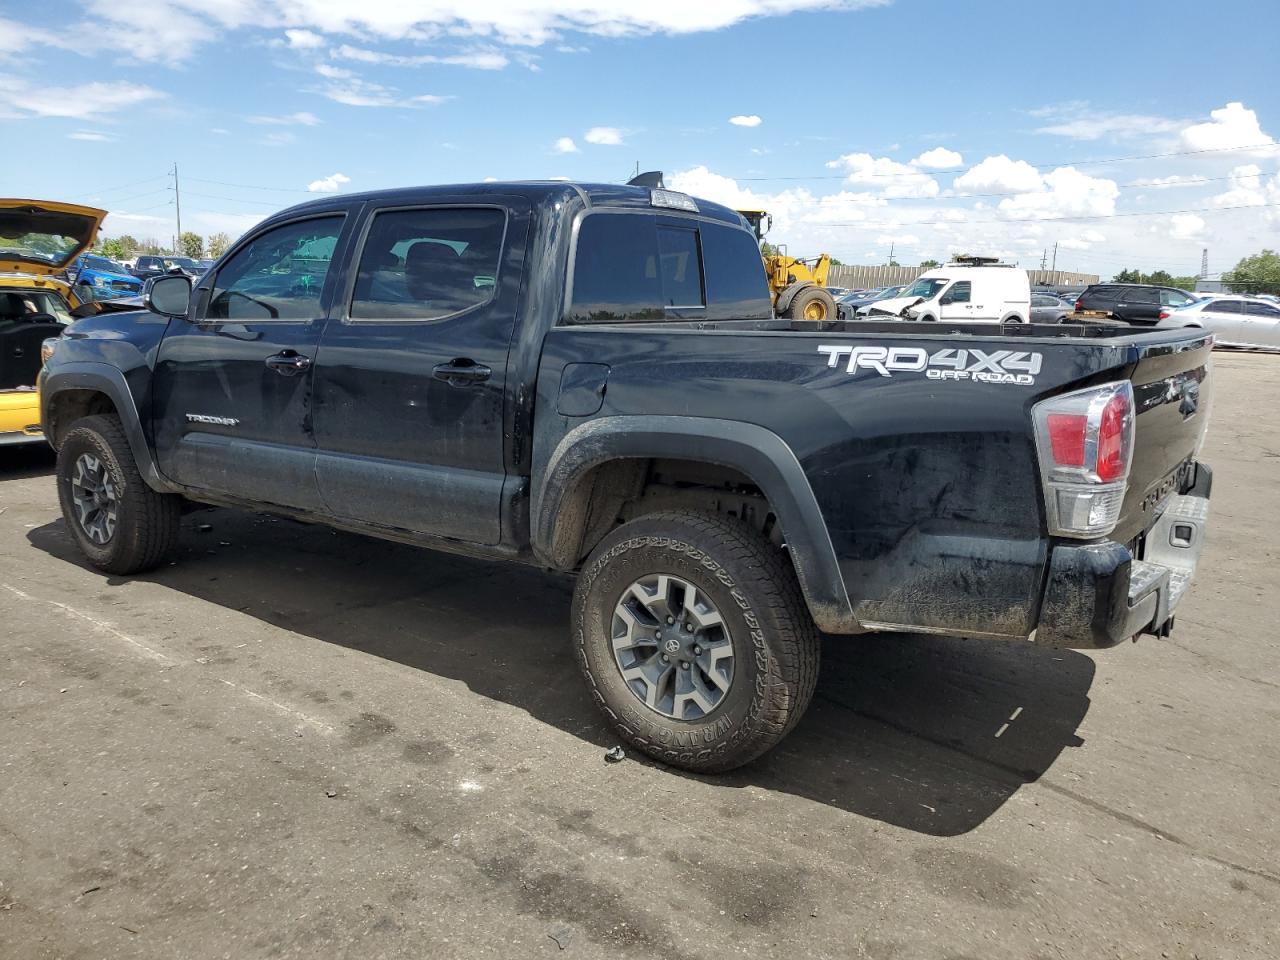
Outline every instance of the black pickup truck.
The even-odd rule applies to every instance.
[[[756,239],[737,212],[669,190],[535,181],[418,188],[323,199],[286,210],[252,229],[194,286],[185,275],[149,280],[145,311],[87,317],[47,344],[40,383],[44,431],[58,452],[57,483],[66,523],[91,563],[116,575],[142,571],[171,557],[186,502],[248,507],[423,546],[577,573],[571,639],[593,696],[625,741],[666,762],[697,771],[730,770],[774,746],[797,722],[815,689],[821,633],[928,632],[1091,649],[1169,630],[1203,544],[1212,474],[1195,459],[1207,425],[1212,337],[1199,330],[1138,331],[1108,326],[803,322],[774,319]]]

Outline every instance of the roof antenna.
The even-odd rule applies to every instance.
[[[652,189],[664,189],[663,174],[661,171],[649,171],[651,172],[639,173],[630,180],[627,185],[642,187],[646,187]]]

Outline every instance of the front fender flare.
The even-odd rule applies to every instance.
[[[818,286],[815,282],[807,280],[792,282],[780,292],[775,307],[775,315],[780,316],[784,314],[797,294],[801,291],[808,288]]]
[[[119,416],[140,474],[149,486],[161,492],[170,492],[172,488],[158,471],[135,401],[122,372],[109,364],[87,361],[73,361],[59,365],[44,376],[40,385],[42,422],[47,437],[51,438],[50,405],[59,393],[69,390],[92,390],[106,395],[112,402]]]
[[[761,489],[775,511],[806,602],[819,628],[830,633],[861,632],[849,602],[832,542],[811,486],[795,454],[778,435],[761,426],[737,421],[681,416],[609,416],[583,423],[566,434],[546,457],[535,456],[531,512],[531,544],[539,560],[556,569],[573,569],[581,558],[571,554],[578,538],[557,536],[557,526],[564,521],[563,510],[578,481],[596,466],[619,459],[668,458],[715,464],[740,471]]]

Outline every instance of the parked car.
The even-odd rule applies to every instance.
[[[199,262],[192,258],[173,255],[145,255],[139,256],[133,270],[134,275],[141,280],[145,280],[179,271],[190,277],[196,277],[202,274],[205,270],[200,268]]]
[[[1211,474],[1196,458],[1208,418],[1210,337],[1201,330],[1132,331],[1099,325],[1073,336],[1026,338],[994,323],[948,327],[875,322],[827,329],[775,318],[756,238],[733,209],[671,191],[610,184],[506,182],[331,196],[283,211],[252,228],[196,287],[182,274],[149,281],[149,314],[106,314],[80,321],[53,348],[40,381],[46,431],[58,452],[56,483],[69,535],[91,564],[119,577],[170,562],[184,500],[235,505],[443,550],[576,574],[570,641],[591,693],[621,740],[661,761],[700,772],[728,771],[767,751],[794,727],[816,687],[820,633],[927,632],[1068,647],[1107,647],[1143,633],[1167,634],[1204,539]]]
[[[951,263],[925,272],[912,284],[895,297],[881,300],[859,308],[859,314],[870,317],[891,316],[926,322],[1028,323],[1030,316],[1030,287],[1026,271],[1009,265],[995,263],[984,258]]]
[[[895,296],[907,287],[904,285],[896,285],[858,292],[848,295],[837,302],[837,315],[839,319],[846,321],[856,319],[858,311],[863,307],[885,298]]]
[[[86,254],[75,259],[70,275],[78,297],[83,302],[141,295],[143,286],[142,281],[131,275],[125,266],[109,258],[100,255]]]
[[[1073,311],[1073,305],[1055,296],[1043,294],[1032,294],[1030,315],[1032,323],[1046,323],[1051,324],[1063,322]]]
[[[1155,325],[1163,310],[1185,306],[1198,300],[1196,295],[1177,288],[1146,284],[1106,283],[1091,285],[1084,290],[1074,305],[1075,312],[1086,316],[1105,317],[1113,320],[1138,325]]]
[[[1280,349],[1280,305],[1263,299],[1245,296],[1219,295],[1178,308],[1160,312],[1157,327],[1199,327],[1213,332],[1216,345],[1223,346],[1274,349]]]
[[[71,311],[82,303],[66,278],[66,271],[78,255],[92,245],[106,211],[67,203],[21,199],[0,199],[0,446],[34,443],[44,439],[40,424],[40,406],[36,386],[42,360],[42,345],[46,339],[57,337],[73,319]]]

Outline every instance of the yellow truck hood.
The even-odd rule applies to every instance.
[[[39,276],[61,272],[81,253],[92,246],[107,212],[101,209],[60,202],[23,199],[0,199],[0,273],[16,273]]]

